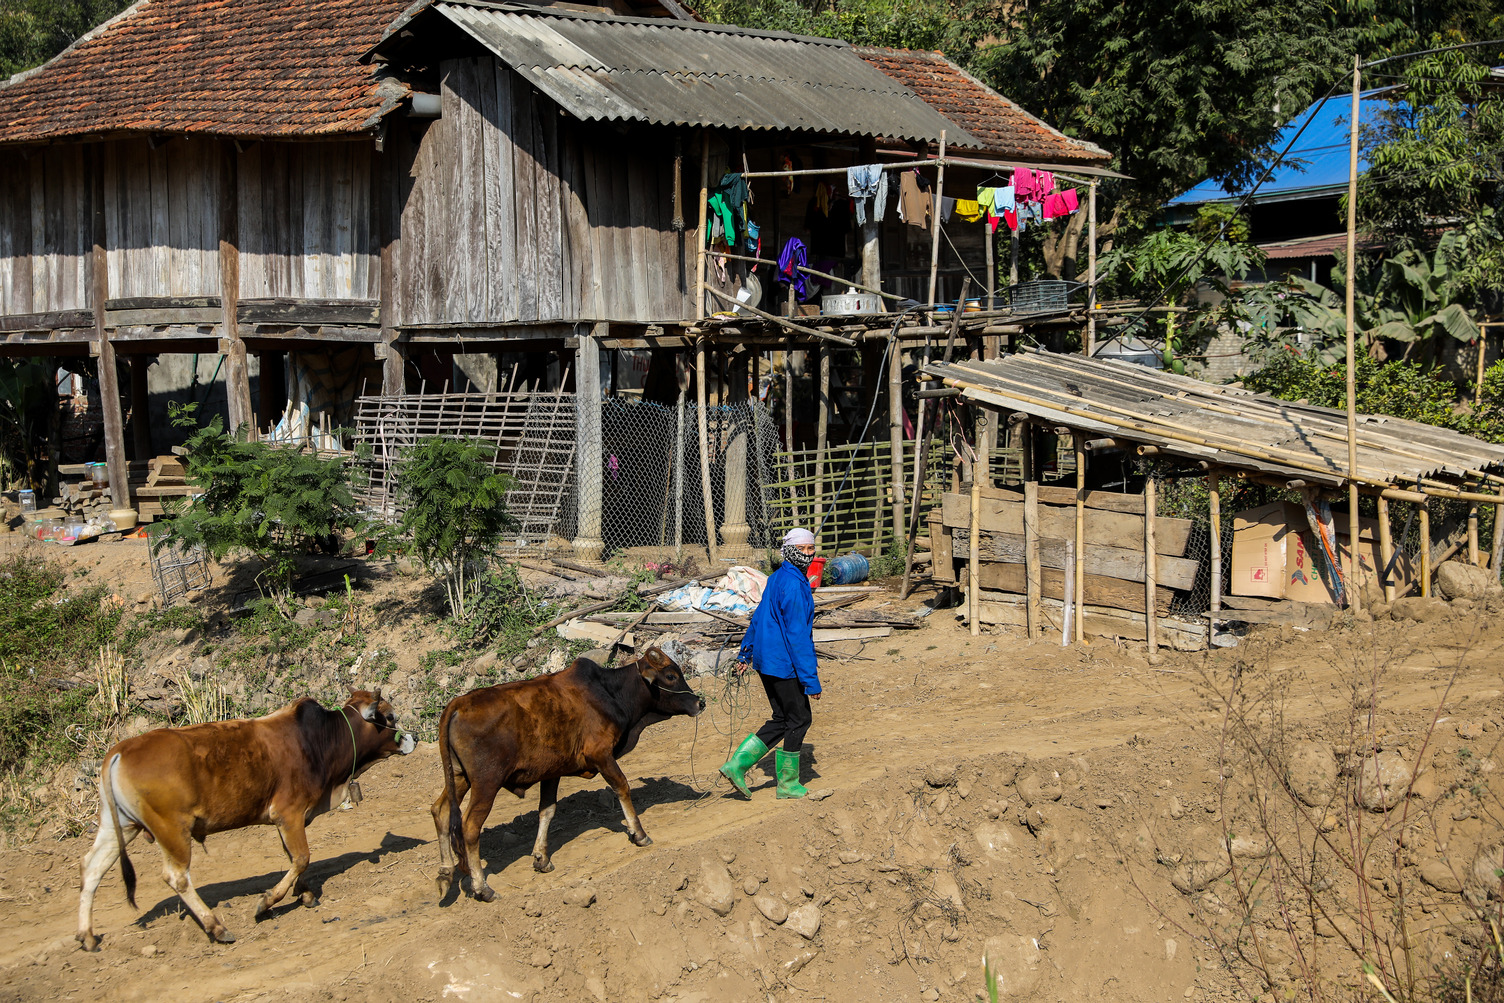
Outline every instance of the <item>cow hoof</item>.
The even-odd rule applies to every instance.
[[[477,900],[488,903],[495,901],[497,895],[493,889],[488,885],[481,885],[475,892],[475,896]]]
[[[97,952],[100,939],[95,935],[91,933],[85,934],[76,934],[75,939],[79,941],[83,949],[88,952]]]
[[[227,929],[220,927],[211,935],[211,939],[222,944],[229,944],[235,942],[235,938]]]
[[[631,840],[637,847],[646,847],[652,845],[653,841],[647,834],[643,833],[640,837],[636,835],[630,835]]]
[[[303,891],[299,898],[301,904],[306,907],[316,907],[319,903],[318,897],[311,891]]]
[[[261,898],[254,915],[257,917],[264,915],[270,911],[274,903],[269,893]]]
[[[554,866],[551,861],[543,858],[534,857],[533,862],[534,870],[539,873],[548,873],[554,870]]]

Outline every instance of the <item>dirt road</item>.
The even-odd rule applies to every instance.
[[[317,907],[285,906],[257,923],[251,910],[285,865],[274,829],[215,835],[194,859],[194,881],[239,940],[212,946],[161,880],[159,852],[139,839],[131,851],[141,878],[139,915],[126,906],[117,870],[101,886],[95,918],[103,949],[86,955],[76,945],[77,863],[88,840],[41,841],[0,854],[0,999],[233,1000],[974,1000],[983,989],[982,954],[988,952],[1009,998],[1151,1000],[1235,998],[1230,974],[1195,930],[1170,864],[1219,843],[1231,825],[1217,762],[1222,715],[1201,681],[1205,671],[1227,674],[1239,661],[1288,680],[1288,727],[1304,736],[1328,732],[1350,707],[1344,687],[1367,650],[1385,652],[1384,714],[1396,734],[1424,728],[1458,659],[1467,662],[1446,704],[1490,725],[1489,750],[1501,733],[1501,636],[1463,615],[1425,626],[1387,622],[1284,639],[1214,656],[1178,655],[1157,666],[1106,643],[1070,650],[999,635],[974,639],[939,612],[922,628],[867,647],[872,660],[822,666],[826,689],[809,736],[814,788],[833,791],[824,801],[777,802],[766,774],[749,804],[710,782],[728,749],[766,710],[760,692],[728,692],[713,678],[696,681],[713,703],[707,716],[653,726],[624,764],[653,847],[633,848],[603,782],[564,781],[553,831],[555,872],[535,875],[529,860],[537,796],[498,802],[482,845],[499,901],[436,900],[434,833],[427,806],[438,790],[437,754],[430,744],[370,771],[359,808],[319,818],[310,828]]]

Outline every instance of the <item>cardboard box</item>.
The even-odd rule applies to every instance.
[[[1303,602],[1335,604],[1337,598],[1326,554],[1312,531],[1303,505],[1279,502],[1233,514],[1232,572],[1227,591],[1232,595],[1284,598]],[[1359,586],[1375,577],[1375,569],[1380,562],[1376,519],[1360,519],[1359,562]],[[1349,549],[1346,511],[1333,510],[1333,520],[1339,530],[1336,542],[1338,561],[1345,567]],[[1400,596],[1406,593],[1414,580],[1410,560],[1402,554],[1396,564],[1393,577]]]

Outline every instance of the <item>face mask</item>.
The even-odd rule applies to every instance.
[[[802,571],[808,568],[813,559],[813,555],[803,553],[794,545],[784,545],[781,549],[782,557]]]

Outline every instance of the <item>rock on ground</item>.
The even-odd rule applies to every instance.
[[[1441,595],[1448,599],[1481,599],[1500,588],[1497,578],[1485,570],[1462,561],[1450,560],[1441,564],[1436,571],[1436,586]]]
[[[1363,765],[1356,797],[1359,804],[1370,811],[1384,811],[1402,802],[1407,795],[1415,770],[1405,759],[1396,752],[1386,751],[1369,758]]]
[[[1300,801],[1309,807],[1319,807],[1329,803],[1337,775],[1338,768],[1335,757],[1329,746],[1315,742],[1299,742],[1291,750],[1288,762],[1289,775],[1292,788]]]
[[[735,902],[735,886],[726,865],[718,860],[702,860],[700,884],[695,898],[720,916],[727,916],[731,911]]]
[[[820,927],[821,921],[821,910],[811,902],[789,911],[786,921],[784,925],[806,939],[813,939]]]
[[[1445,617],[1450,611],[1449,605],[1443,600],[1433,597],[1410,596],[1398,599],[1390,606],[1390,617],[1396,620],[1413,619],[1419,622],[1431,622]]]
[[[1462,882],[1459,876],[1455,874],[1450,866],[1441,860],[1434,858],[1425,859],[1420,865],[1419,870],[1420,877],[1423,882],[1439,891],[1449,893],[1459,893],[1462,889]]]

